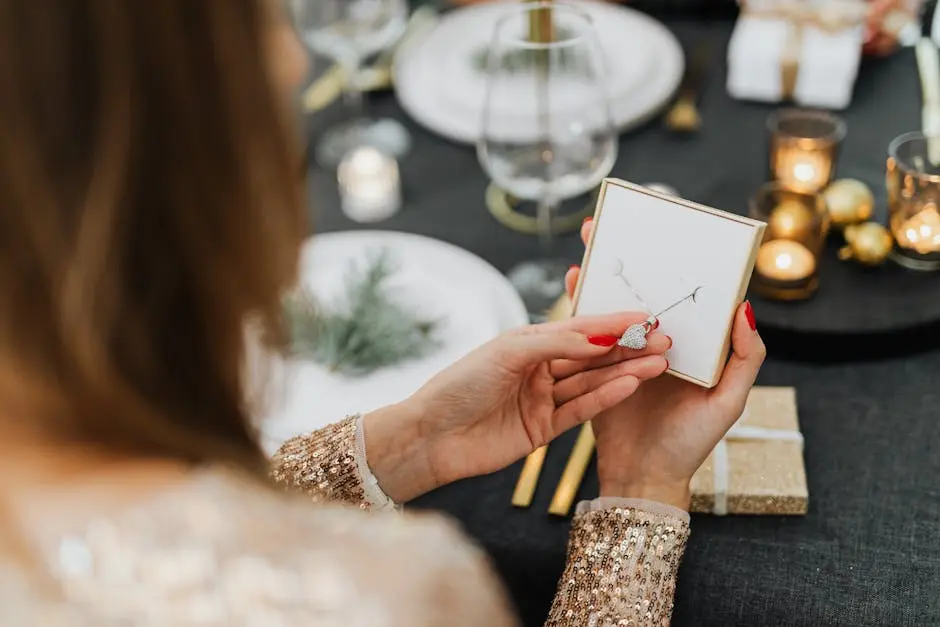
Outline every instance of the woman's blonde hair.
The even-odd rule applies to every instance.
[[[268,338],[280,338],[280,295],[295,273],[300,242],[306,231],[300,164],[291,114],[269,79],[266,20],[272,19],[261,0],[0,0],[0,380],[0,416],[39,421],[60,436],[119,446],[138,454],[166,456],[193,462],[233,462],[260,470],[264,463],[246,406],[243,377],[245,320],[258,321]]]

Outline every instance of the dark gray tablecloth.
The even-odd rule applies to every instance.
[[[811,365],[782,361],[771,354],[758,383],[797,386],[810,494],[810,515],[798,518],[697,516],[678,585],[676,625],[940,625],[940,351],[905,359],[838,365]],[[688,198],[743,212],[745,198],[765,177],[764,119],[770,107],[733,102],[724,94],[723,58],[729,23],[670,23],[683,39],[705,34],[715,41],[716,70],[703,102],[705,128],[699,136],[684,141],[667,135],[657,123],[624,136],[614,175],[638,182],[660,181],[674,185]],[[493,557],[527,625],[542,623],[563,564],[568,522],[548,517],[546,508],[572,444],[573,433],[552,445],[532,509],[514,510],[508,502],[520,467],[448,487],[423,498],[417,505],[452,513]],[[471,148],[453,145],[407,122],[415,134],[415,152],[402,162],[407,208],[381,227],[422,233],[464,246],[504,270],[539,251],[535,240],[501,228],[486,212],[482,200],[486,182]],[[883,176],[885,147],[890,138],[919,124],[919,96],[913,53],[906,51],[888,60],[865,61],[850,110],[842,173],[879,184]],[[314,171],[312,199],[316,231],[358,228],[339,214],[332,177]],[[558,249],[575,263],[583,250],[575,235],[560,240]],[[402,117],[392,98],[375,101],[377,112]],[[597,495],[593,471],[578,495],[584,499]]]

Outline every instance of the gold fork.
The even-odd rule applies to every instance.
[[[528,455],[523,466],[512,497],[512,504],[517,507],[525,508],[531,505],[547,451],[547,445],[537,449]],[[571,303],[567,296],[563,294],[547,313],[546,318],[550,321],[562,320],[570,316],[571,310]]]
[[[667,128],[678,133],[694,133],[700,129],[703,122],[697,104],[706,75],[706,69],[710,52],[707,42],[703,39],[695,47],[694,51],[687,52],[685,72],[678,93],[676,101],[666,114],[664,123]]]

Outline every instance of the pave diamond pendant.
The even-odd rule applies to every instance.
[[[656,327],[657,321],[655,317],[652,316],[642,323],[634,324],[627,328],[626,330],[618,341],[618,346],[634,350],[642,350],[646,348],[647,344],[647,336],[652,329]]]

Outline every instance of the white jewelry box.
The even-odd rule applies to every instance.
[[[586,249],[573,302],[573,315],[596,315],[626,311],[657,314],[695,291],[695,299],[688,298],[660,316],[658,331],[672,337],[673,345],[667,355],[670,374],[707,388],[717,384],[728,355],[731,327],[737,307],[744,298],[765,228],[764,223],[663,194],[621,180],[608,178],[601,185],[594,216],[594,228]]]

